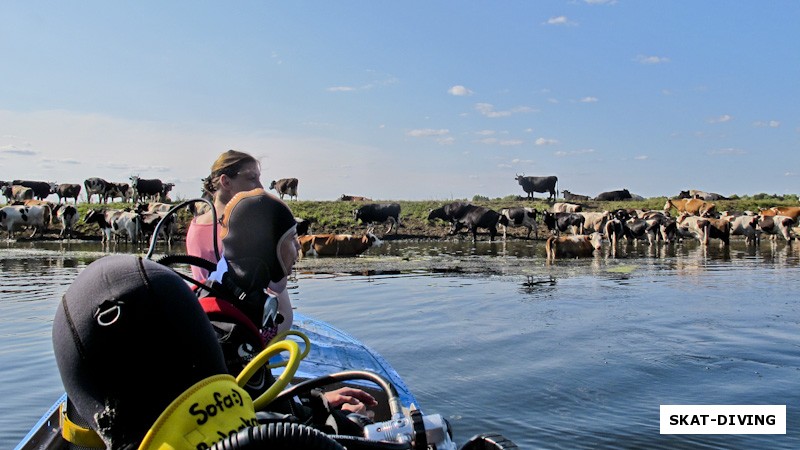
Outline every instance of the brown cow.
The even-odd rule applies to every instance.
[[[315,234],[299,236],[299,241],[301,245],[300,252],[302,256],[357,256],[372,247],[379,247],[383,242],[374,235],[370,230],[362,236],[357,236],[341,234]]]
[[[372,199],[366,197],[360,196],[354,196],[350,195],[342,194],[340,198],[338,199],[341,201],[372,201]]]
[[[673,207],[680,213],[686,212],[693,215],[704,216],[713,215],[716,211],[716,204],[693,198],[689,199],[667,199],[664,208],[665,213],[668,213]]]
[[[549,237],[546,243],[546,257],[548,261],[552,261],[558,258],[568,258],[587,257],[592,256],[593,252],[602,248],[602,234],[595,232],[589,235],[553,236]]]
[[[800,207],[786,206],[782,206],[778,207],[772,207],[768,209],[759,210],[759,215],[764,216],[774,216],[778,215],[785,216],[789,217],[797,221],[800,216]]]

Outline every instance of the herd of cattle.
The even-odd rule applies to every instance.
[[[558,177],[528,177],[518,174],[515,179],[532,200],[534,192],[546,192],[553,202],[550,208],[540,211],[531,207],[510,207],[499,211],[465,202],[452,202],[430,210],[427,218],[430,223],[438,220],[450,223],[449,234],[454,235],[464,228],[477,241],[479,229],[487,230],[490,242],[501,232],[505,241],[509,227],[522,227],[526,229],[525,237],[538,239],[540,223],[545,227],[549,236],[545,247],[548,259],[587,256],[599,249],[602,242],[607,240],[613,252],[623,239],[628,243],[644,241],[651,245],[661,241],[669,243],[681,239],[694,238],[706,245],[712,239],[718,239],[722,245],[729,245],[730,236],[742,236],[748,244],[757,243],[762,234],[779,236],[791,243],[793,227],[797,226],[800,207],[775,207],[754,212],[718,212],[713,201],[726,199],[718,194],[692,190],[682,192],[675,198],[667,199],[663,209],[648,211],[627,209],[593,212],[582,211],[581,201],[622,201],[636,198],[626,189],[601,193],[593,198],[562,190],[565,202],[556,203]],[[97,224],[104,242],[123,239],[136,243],[151,236],[157,223],[164,219],[160,231],[164,240],[170,243],[177,229],[174,216],[163,219],[171,206],[167,195],[175,184],[131,175],[130,184],[111,182],[97,177],[86,179],[83,184],[61,184],[23,180],[0,182],[0,187],[9,204],[0,210],[0,229],[6,230],[11,239],[18,228],[33,227],[31,237],[50,224],[61,224],[60,237],[71,237],[79,219],[76,207],[82,189],[89,204],[96,195],[98,205],[120,200],[136,204],[134,209],[91,209],[83,219],[86,224]],[[359,254],[383,242],[372,233],[375,224],[388,224],[384,234],[397,233],[401,223],[401,208],[399,203],[371,203],[370,198],[343,194],[338,200],[361,202],[361,206],[352,211],[353,219],[370,228],[361,236],[336,234],[312,235],[301,232],[301,254],[350,255]],[[270,186],[282,197],[297,198],[297,178],[274,180]],[[45,200],[51,193],[59,196],[56,204]],[[299,221],[306,229],[309,223]]]

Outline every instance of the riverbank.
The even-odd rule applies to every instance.
[[[422,201],[375,201],[379,203],[395,202],[401,205],[401,225],[396,234],[386,234],[386,225],[375,225],[374,233],[385,240],[424,240],[463,239],[468,237],[464,232],[455,237],[447,235],[449,225],[441,221],[428,222],[427,217],[430,210],[449,203],[449,201],[426,200]],[[353,210],[365,204],[364,202],[334,201],[287,201],[296,217],[311,221],[310,233],[320,234],[326,233],[359,234],[368,228],[353,220]],[[759,195],[715,202],[719,211],[753,211],[774,206],[798,206],[797,196],[773,196]],[[651,210],[663,210],[667,197],[655,197],[650,199],[613,202],[590,201],[581,203],[583,211],[615,210],[619,208]],[[503,208],[522,206],[535,208],[539,211],[549,210],[553,205],[542,200],[529,201],[517,198],[458,200],[452,201],[465,201],[499,211]],[[75,238],[82,240],[101,240],[101,235],[97,224],[87,224],[81,219],[75,228]],[[59,225],[50,225],[44,233],[33,238],[28,238],[29,232],[18,233],[18,240],[59,240]],[[186,208],[178,211],[178,224],[177,239],[182,240],[192,216]],[[77,207],[82,219],[90,209],[101,208],[98,204],[79,203]],[[525,238],[526,230],[522,228],[510,228],[509,232],[512,238]],[[110,209],[125,209],[134,206],[126,203],[113,203],[103,206]],[[540,220],[539,237],[545,236],[546,229]],[[481,239],[488,239],[487,230],[481,230]]]

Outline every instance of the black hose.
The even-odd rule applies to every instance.
[[[261,425],[254,427],[249,427],[214,444],[210,450],[294,450],[300,449],[315,450],[346,450],[345,447],[317,429],[296,423],[281,422]]]
[[[213,202],[204,198],[197,198],[184,201],[170,208],[163,218],[158,222],[154,230],[146,257],[147,259],[151,259],[156,247],[157,238],[166,217],[177,212],[181,208],[198,202],[202,202],[206,203],[210,206],[214,224],[217,224],[217,214]],[[217,228],[216,225],[213,229],[213,246],[216,257],[219,259],[220,255],[218,247],[217,236]]]
[[[343,435],[330,435],[330,437],[344,446],[348,450],[408,450],[413,448],[410,442],[403,443],[397,442],[392,442],[383,440],[379,441],[370,440],[362,437]]]

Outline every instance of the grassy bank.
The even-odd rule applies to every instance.
[[[352,211],[363,204],[358,202],[328,201],[289,201],[289,205],[296,217],[307,219],[312,222],[311,233],[360,233],[365,228],[354,221]],[[441,200],[415,201],[402,201],[395,201],[401,205],[401,221],[403,225],[396,237],[389,236],[394,239],[438,239],[444,237],[448,228],[447,224],[440,221],[428,224],[427,217],[430,210],[450,202]],[[798,199],[796,195],[772,196],[762,194],[715,202],[719,211],[729,210],[738,211],[748,210],[753,211],[774,206],[798,206]],[[618,208],[663,210],[667,197],[654,197],[649,199],[618,202],[582,202],[583,211],[613,210]],[[533,207],[540,211],[549,209],[552,205],[542,200],[529,201],[516,198],[490,199],[477,197],[466,201],[498,211],[503,208],[518,206]],[[96,224],[87,225],[81,220],[76,228],[80,236],[86,239],[100,239],[100,233]],[[179,235],[184,237],[186,228],[191,218],[190,213],[185,208],[179,212]],[[97,204],[78,203],[78,209],[82,219],[90,208],[99,208]],[[114,203],[105,206],[114,209],[130,208],[130,204]],[[59,230],[54,228],[47,234],[47,238],[54,238]],[[516,229],[511,233],[515,236],[524,236],[524,230]],[[379,236],[383,235],[384,227],[376,226],[375,231]]]

